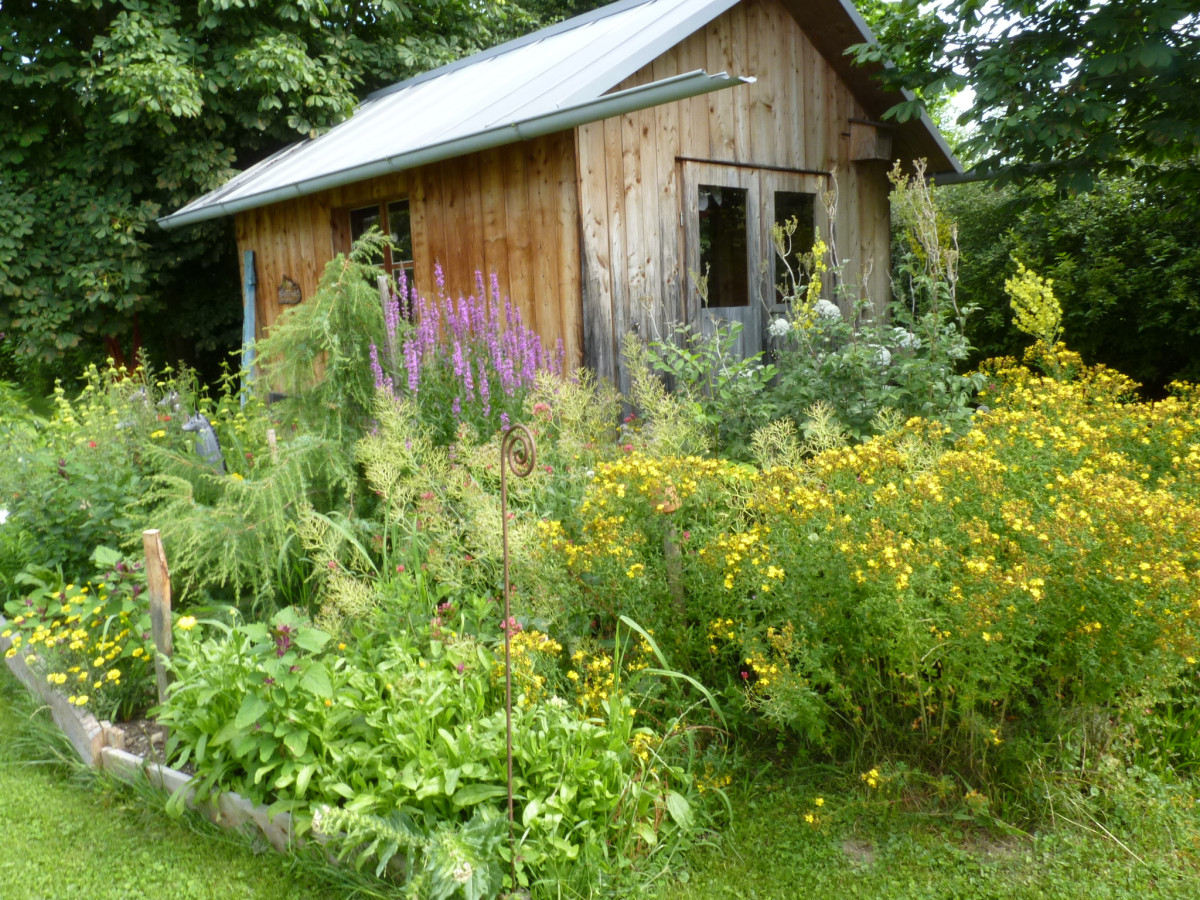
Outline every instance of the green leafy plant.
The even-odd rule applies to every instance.
[[[762,363],[762,354],[740,359],[734,352],[743,326],[736,322],[728,325],[717,323],[710,334],[697,334],[688,326],[678,326],[672,340],[650,342],[646,349],[648,361],[654,370],[668,377],[675,388],[676,399],[690,408],[697,424],[709,434],[712,448],[727,455],[739,456],[745,454],[744,442],[752,424],[761,419],[762,395],[776,374],[775,366]]]
[[[897,296],[884,315],[866,297],[857,295],[853,284],[837,262],[836,244],[819,240],[808,261],[808,273],[793,273],[789,266],[783,288],[792,306],[790,318],[775,322],[778,380],[767,394],[771,418],[791,417],[821,401],[834,409],[841,425],[853,439],[860,441],[876,433],[881,411],[940,420],[960,433],[970,421],[971,402],[982,381],[978,375],[958,372],[971,351],[962,329],[970,310],[958,305],[956,293],[958,255],[952,228],[941,218],[919,165],[916,177],[907,180],[897,167],[892,174],[894,210],[905,238],[892,287]],[[776,225],[773,232],[777,254],[786,261],[790,234],[786,225]],[[829,221],[836,220],[836,192],[826,195]],[[823,298],[826,283],[834,284],[834,300]]]
[[[380,610],[403,611],[419,626],[385,635],[363,624],[339,643],[286,610],[269,624],[209,625],[215,636],[201,639],[197,630],[176,632],[175,684],[159,718],[172,729],[172,753],[195,766],[201,793],[228,788],[299,814],[314,811],[320,831],[361,865],[372,859],[381,873],[398,856],[406,859],[399,869],[413,891],[495,890],[496,826],[505,793],[503,679],[496,654],[495,618],[483,633],[472,633],[487,605],[461,611],[452,603],[420,613],[421,592],[399,592]],[[608,682],[582,681],[605,694],[591,713],[569,695],[555,695],[520,664],[514,707],[514,782],[519,820],[517,871],[521,883],[592,883],[602,870],[675,849],[695,825],[696,813],[685,754],[670,749],[679,741],[678,716],[661,731],[635,713],[653,700],[631,693],[636,682],[653,680],[657,668],[626,666],[619,652],[608,657]],[[537,654],[551,666],[561,646],[537,632],[519,630],[516,654]],[[565,689],[578,682],[563,675],[556,681]]]
[[[6,656],[24,655],[29,664],[74,705],[88,708],[100,718],[122,721],[143,714],[153,701],[154,674],[152,665],[155,649],[150,633],[150,616],[143,596],[146,584],[141,563],[124,558],[114,549],[99,546],[91,556],[97,575],[85,584],[66,583],[61,571],[30,565],[14,579],[21,595],[4,606],[13,626],[4,633],[13,643]]]

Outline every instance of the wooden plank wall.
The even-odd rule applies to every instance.
[[[260,336],[280,315],[277,290],[285,275],[300,284],[304,298],[312,297],[326,263],[349,246],[349,237],[338,225],[338,210],[406,197],[410,200],[417,289],[426,295],[435,295],[434,268],[439,262],[444,272],[447,294],[474,294],[476,271],[496,275],[503,295],[513,298],[526,325],[537,331],[548,351],[562,338],[568,365],[578,365],[582,358],[583,337],[581,313],[579,208],[573,132],[568,131],[353,184],[239,214],[235,220],[239,250],[255,250],[258,282],[257,316]]]
[[[585,363],[628,387],[618,362],[621,337],[631,329],[650,339],[667,335],[685,316],[688,274],[684,269],[680,157],[828,172],[836,167],[839,202],[834,230],[838,257],[851,259],[846,276],[857,281],[865,265],[873,272],[866,290],[878,306],[887,301],[890,252],[886,168],[882,163],[855,164],[850,161],[849,119],[866,117],[866,113],[779,0],[745,0],[680,43],[613,89],[617,90],[697,69],[756,77],[756,83],[723,90],[577,128],[579,199],[582,212]]]

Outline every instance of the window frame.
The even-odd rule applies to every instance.
[[[351,204],[334,210],[333,219],[334,247],[335,252],[349,253],[355,239],[353,224],[354,213],[370,210],[374,210],[380,230],[386,235],[391,234],[390,208],[400,203],[406,204],[408,209],[408,243],[414,258],[406,260],[396,260],[393,246],[389,243],[384,249],[384,257],[378,264],[393,285],[397,283],[397,273],[403,270],[409,288],[413,285],[415,274],[415,242],[413,238],[411,198],[407,195],[398,195]]]

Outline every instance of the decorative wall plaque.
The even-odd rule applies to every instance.
[[[302,293],[300,285],[291,278],[284,276],[278,289],[278,300],[281,305],[295,305],[302,301]]]

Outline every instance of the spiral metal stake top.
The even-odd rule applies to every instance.
[[[505,661],[506,750],[507,796],[508,806],[510,861],[513,892],[517,889],[516,872],[515,825],[513,787],[512,690],[511,655],[512,621],[510,599],[511,592],[509,566],[508,512],[507,508],[508,474],[510,468],[514,477],[523,478],[532,474],[536,458],[536,449],[533,437],[525,426],[518,424],[510,427],[502,435],[500,451],[502,534],[504,594],[503,599],[503,622]]]

